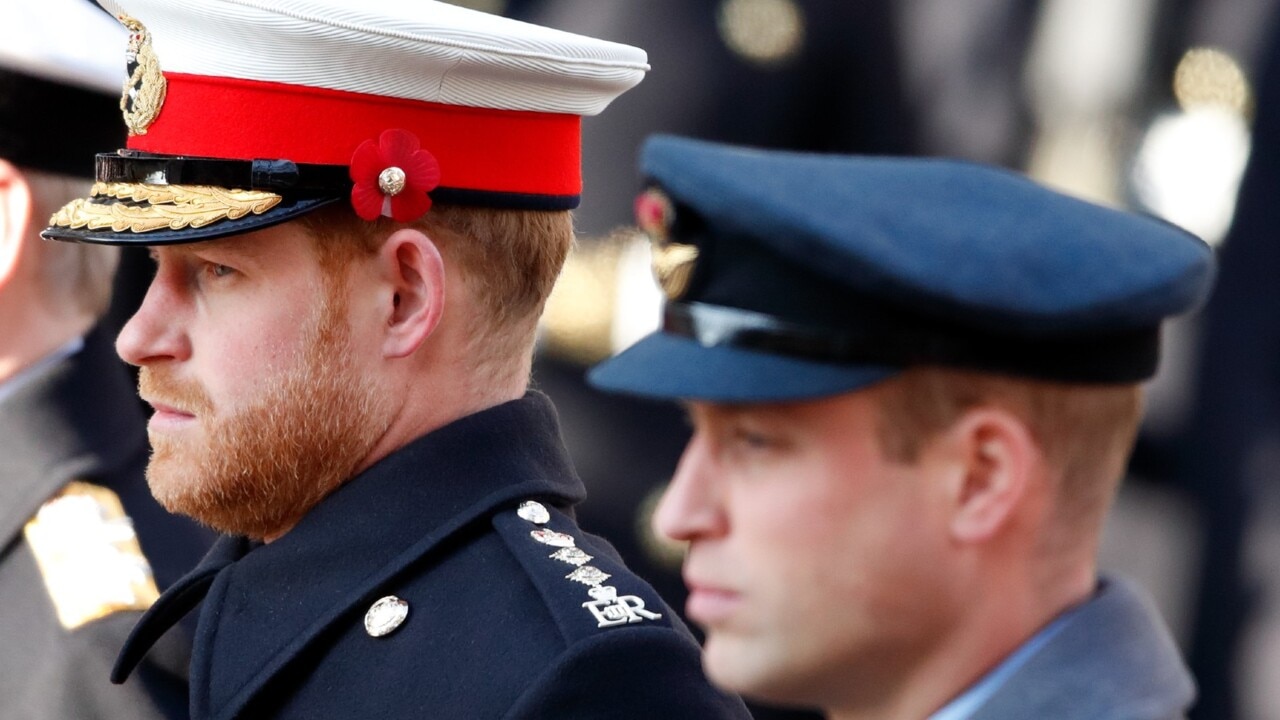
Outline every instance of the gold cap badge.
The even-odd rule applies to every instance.
[[[650,238],[654,274],[668,300],[677,300],[687,291],[698,255],[697,246],[672,242],[670,238],[670,230],[675,218],[674,208],[669,198],[660,190],[651,187],[636,199],[635,210],[638,225]]]
[[[124,85],[120,105],[130,136],[144,135],[160,113],[166,94],[167,82],[160,69],[158,59],[151,45],[151,34],[139,21],[126,15],[121,15],[117,18],[130,32],[126,57],[129,76]]]

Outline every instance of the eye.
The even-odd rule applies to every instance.
[[[218,278],[223,278],[231,275],[236,272],[234,268],[226,265],[215,263],[207,263],[205,267],[206,271],[211,275]]]
[[[749,429],[740,427],[734,429],[732,437],[734,442],[740,446],[752,450],[765,450],[776,447],[780,444],[777,439],[767,434]]]

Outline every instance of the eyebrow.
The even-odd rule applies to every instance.
[[[263,257],[266,248],[264,243],[245,241],[243,236],[235,235],[188,243],[148,246],[148,253],[153,261],[158,261],[158,250],[163,247],[185,256],[195,255],[203,251],[226,252],[233,253],[252,261],[259,260]]]
[[[712,403],[688,400],[682,400],[678,403],[683,410],[686,418],[691,425],[700,418],[705,420],[713,417],[722,419],[735,417],[746,411],[746,406],[738,404]]]

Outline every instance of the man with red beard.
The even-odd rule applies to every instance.
[[[118,336],[117,351],[140,369],[140,393],[153,408],[148,484],[162,504],[226,533],[202,563],[155,603],[120,655],[112,678],[122,683],[158,636],[196,606],[200,607],[191,668],[191,712],[195,718],[270,717],[742,717],[742,703],[711,688],[700,671],[697,645],[651,588],[627,570],[608,544],[579,530],[572,509],[584,493],[561,448],[553,408],[527,388],[537,317],[573,238],[568,209],[577,204],[579,123],[643,77],[646,55],[634,48],[537,27],[437,2],[285,0],[268,5],[231,0],[124,0],[108,3],[129,31],[129,78],[121,104],[130,133],[127,149],[99,156],[93,194],[59,209],[45,235],[56,240],[149,246],[157,271],[141,307]]]

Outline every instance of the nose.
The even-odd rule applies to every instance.
[[[657,532],[678,541],[690,541],[724,535],[728,530],[728,522],[724,509],[714,456],[703,434],[697,431],[682,455],[674,477],[661,499],[653,519],[654,527]]]
[[[140,307],[123,327],[116,341],[116,351],[124,361],[136,366],[142,366],[166,360],[185,360],[190,358],[191,347],[189,338],[184,330],[180,288],[175,283],[174,273],[161,265],[152,281]]]

